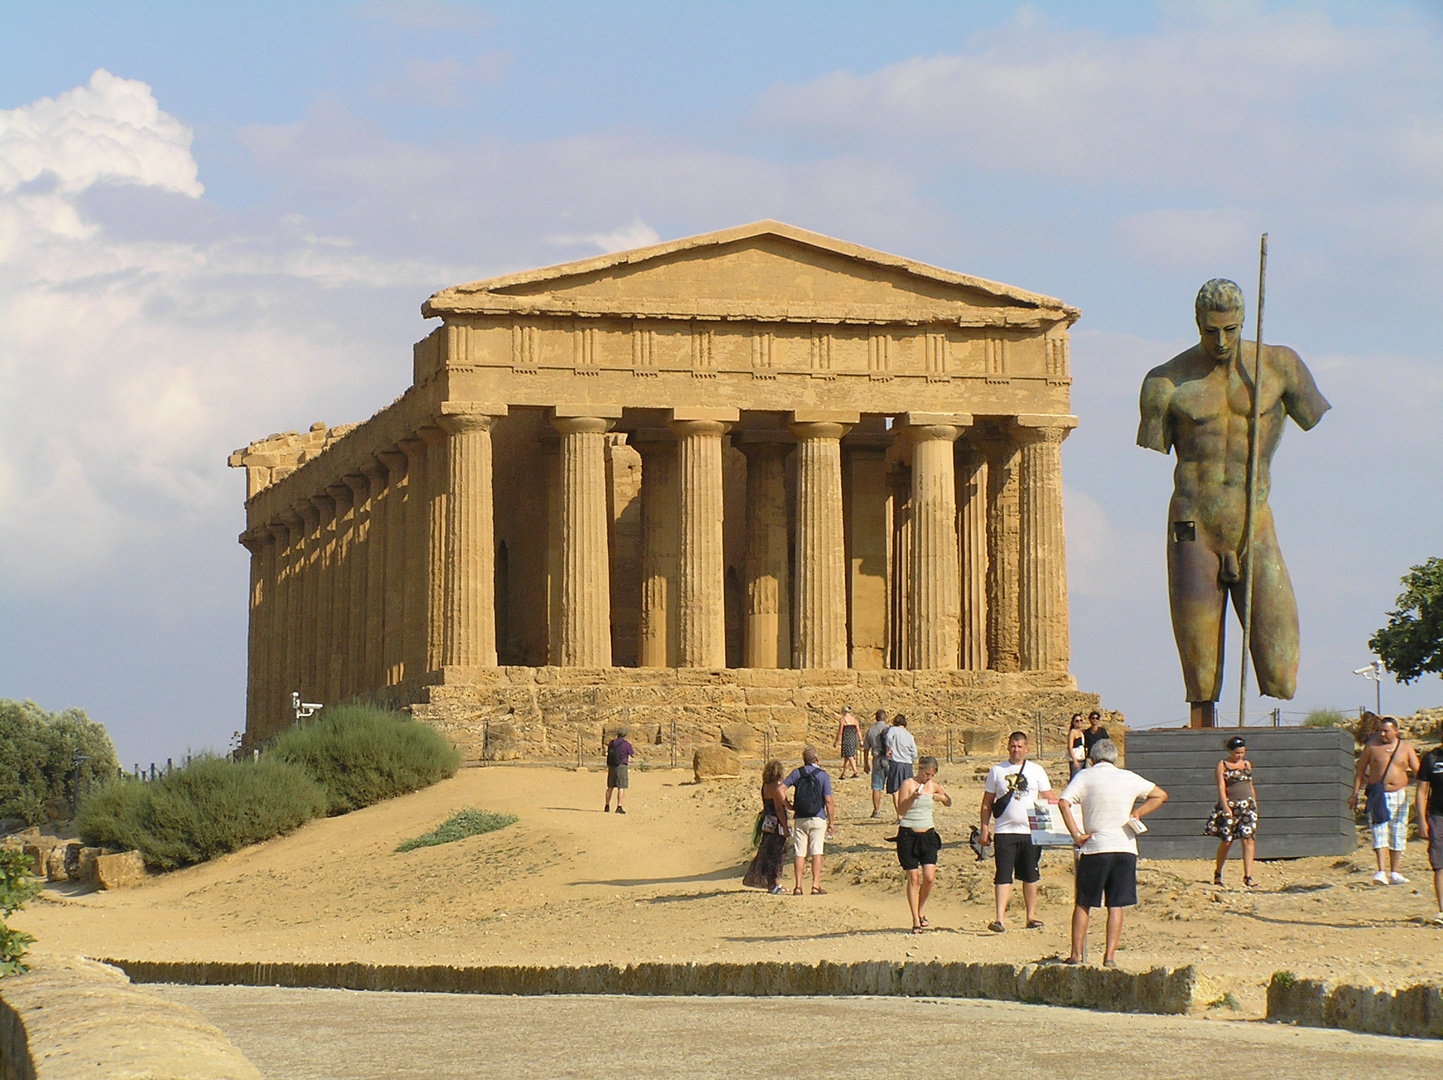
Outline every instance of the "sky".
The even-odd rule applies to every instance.
[[[1334,408],[1311,433],[1290,426],[1274,464],[1272,503],[1302,616],[1302,665],[1293,701],[1248,698],[1249,723],[1277,705],[1291,723],[1312,709],[1372,704],[1374,687],[1356,675],[1409,567],[1443,551],[1443,344],[1434,324],[1443,275],[1443,12],[1437,3],[616,3],[23,3],[0,6],[0,696],[84,709],[107,727],[127,765],[226,747],[243,722],[247,572],[241,473],[226,469],[227,452],[272,432],[365,419],[408,387],[411,343],[430,332],[418,306],[436,288],[768,218],[1060,298],[1083,311],[1072,333],[1073,410],[1082,421],[1063,448],[1074,676],[1135,725],[1181,724],[1187,712],[1167,614],[1163,532],[1172,461],[1134,446],[1142,375],[1195,341],[1191,301],[1202,280],[1228,276],[1256,296],[1258,234],[1270,233],[1265,337],[1298,349]],[[1430,675],[1410,686],[1382,683],[1385,712],[1443,704],[1443,683]],[[1221,710],[1237,720],[1235,625]]]

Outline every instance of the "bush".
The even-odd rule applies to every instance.
[[[267,755],[303,769],[327,793],[329,814],[345,813],[422,788],[455,774],[461,757],[436,730],[405,715],[365,705],[346,705],[328,709],[320,719],[291,727],[279,735]]]
[[[515,815],[485,811],[468,808],[457,812],[432,831],[421,836],[404,841],[395,849],[398,854],[422,847],[439,845],[498,830],[518,821]]]
[[[204,757],[150,782],[121,779],[110,782],[83,801],[75,824],[85,844],[138,850],[148,866],[168,870],[205,861],[291,831],[324,811],[327,801],[325,792],[301,769],[285,761],[264,755],[260,760],[234,762],[224,758]]]
[[[39,891],[40,885],[30,873],[30,861],[21,852],[11,849],[0,849],[0,977],[19,973],[28,970],[22,959],[28,945],[34,941],[33,936],[9,927],[4,923],[3,918],[18,910]]]
[[[1345,725],[1348,719],[1337,709],[1319,708],[1309,711],[1302,723],[1302,727],[1317,728],[1336,727]]]
[[[97,780],[108,781],[119,770],[114,749],[103,727],[77,708],[50,714],[31,701],[0,700],[0,817],[20,816],[33,825],[46,822],[44,803],[51,799],[72,800],[74,772],[73,756],[77,751],[90,759],[80,764],[80,792],[86,792]]]

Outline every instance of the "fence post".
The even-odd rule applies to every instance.
[[[673,769],[677,768],[677,723],[674,717],[670,721],[670,745],[671,767]]]
[[[579,725],[576,729],[577,741],[577,768],[583,768],[583,734]]]

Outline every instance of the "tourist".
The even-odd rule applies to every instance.
[[[1103,967],[1116,967],[1115,957],[1126,908],[1136,904],[1137,833],[1141,831],[1139,819],[1161,806],[1168,796],[1161,788],[1133,772],[1116,767],[1117,748],[1109,738],[1096,741],[1089,752],[1090,767],[1073,776],[1058,802],[1065,825],[1082,854],[1076,868],[1075,899],[1071,931],[1071,952],[1065,963],[1080,964],[1092,908],[1105,905],[1107,909]],[[1075,804],[1081,807],[1088,832],[1081,832],[1070,810]]]
[[[840,746],[842,763],[839,773],[839,780],[848,779],[848,766],[850,765],[852,778],[856,778],[859,774],[856,760],[861,739],[860,725],[850,705],[845,705],[842,710],[837,733],[834,742],[834,746]]]
[[[1242,849],[1244,885],[1251,888],[1254,884],[1252,874],[1258,811],[1251,764],[1246,758],[1246,740],[1241,736],[1234,736],[1226,741],[1228,756],[1217,764],[1215,771],[1215,783],[1218,794],[1217,807],[1204,825],[1205,834],[1219,837],[1213,884],[1223,886],[1223,868],[1233,841],[1240,841]]]
[[[888,776],[888,761],[885,742],[885,737],[889,729],[886,710],[878,709],[875,714],[875,722],[868,730],[863,740],[863,760],[864,770],[869,771],[871,782],[872,809],[871,818],[875,819],[880,817],[880,806],[882,794],[886,788]]]
[[[781,780],[785,769],[780,761],[775,759],[767,762],[763,769],[761,790],[762,808],[758,818],[756,830],[757,851],[743,878],[743,884],[750,887],[763,888],[774,894],[784,894],[780,879],[786,855],[788,830],[788,809]]]
[[[934,778],[938,769],[937,758],[923,755],[916,763],[916,775],[904,780],[898,799],[902,814],[896,839],[897,856],[906,876],[906,894],[912,922],[912,934],[922,934],[930,925],[925,915],[925,906],[935,881],[937,857],[941,847],[941,840],[934,825],[933,808],[937,801],[950,808],[952,799]]]
[[[628,765],[635,752],[633,746],[627,741],[628,729],[621,726],[614,738],[607,743],[607,785],[604,808],[604,812],[610,812],[612,793],[616,792],[616,814],[626,814],[623,804],[624,794],[629,785]]]
[[[1360,792],[1367,788],[1366,808],[1378,870],[1371,880],[1380,885],[1402,885],[1410,882],[1400,871],[1401,857],[1406,846],[1408,785],[1419,772],[1420,761],[1412,745],[1399,737],[1396,718],[1385,716],[1380,718],[1376,737],[1365,745],[1357,763],[1349,806],[1356,811]],[[1388,852],[1389,866],[1384,866],[1384,850]]]
[[[894,808],[900,821],[901,811],[898,805],[900,787],[904,781],[913,776],[913,765],[917,756],[917,748],[915,740],[908,730],[906,716],[899,714],[893,721],[885,736],[885,744],[888,763],[887,793],[893,796]]]
[[[1082,713],[1074,713],[1071,719],[1069,727],[1067,750],[1069,769],[1069,778],[1074,775],[1084,766],[1087,750],[1084,732],[1086,724]]]
[[[1443,729],[1440,729],[1440,746],[1423,754],[1417,777],[1416,805],[1418,809],[1418,837],[1426,842],[1430,868],[1432,869],[1438,910],[1431,920],[1435,925],[1443,925]]]
[[[804,867],[809,857],[811,864],[811,895],[825,895],[820,880],[825,839],[834,836],[835,807],[830,777],[818,764],[819,757],[815,747],[808,745],[803,750],[803,765],[790,773],[782,783],[783,787],[792,789],[792,830],[795,883],[793,895],[802,895]]]
[[[992,833],[996,833],[994,845],[995,872],[994,877],[995,919],[987,928],[994,933],[1005,933],[1005,913],[1010,900],[1014,875],[1022,881],[1027,929],[1040,929],[1044,925],[1037,917],[1041,848],[1033,843],[1028,811],[1039,801],[1055,802],[1047,774],[1038,763],[1028,760],[1029,742],[1026,733],[1014,730],[1008,738],[1008,760],[993,766],[987,774],[981,804],[979,844],[985,848]]]
[[[1083,740],[1085,752],[1085,764],[1090,762],[1091,749],[1096,742],[1105,739],[1111,739],[1108,731],[1101,723],[1101,713],[1097,710],[1092,710],[1088,717],[1088,726],[1085,730]]]

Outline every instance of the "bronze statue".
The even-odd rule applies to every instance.
[[[1247,481],[1256,344],[1242,341],[1244,298],[1235,282],[1215,278],[1202,286],[1194,303],[1200,342],[1148,373],[1141,390],[1138,446],[1178,456],[1168,520],[1167,559],[1171,615],[1194,727],[1213,726],[1223,675],[1224,616],[1229,594],[1241,620],[1248,507]],[[1309,431],[1330,407],[1297,353],[1285,346],[1263,345],[1257,430],[1258,452],[1252,567],[1252,629],[1249,649],[1262,695],[1290,700],[1295,692],[1299,653],[1297,606],[1267,504],[1271,460],[1282,436],[1285,414]]]

